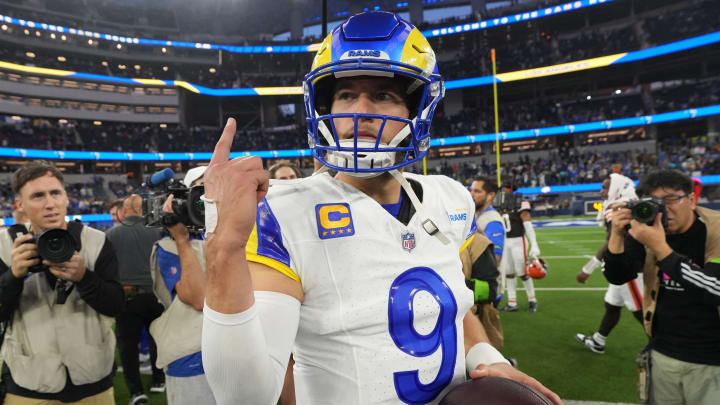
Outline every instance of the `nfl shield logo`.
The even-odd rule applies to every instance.
[[[402,241],[402,245],[403,249],[409,252],[413,250],[416,246],[415,237],[414,233],[408,232],[401,235]]]

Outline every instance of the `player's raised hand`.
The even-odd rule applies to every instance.
[[[559,396],[535,379],[505,363],[494,363],[496,364],[488,365],[480,364],[475,370],[470,371],[470,377],[473,379],[481,378],[490,376],[501,377],[511,379],[531,387],[537,390],[548,398],[556,405],[562,405],[563,403]]]
[[[269,186],[269,173],[264,169],[260,157],[242,157],[229,160],[230,151],[236,130],[236,121],[231,117],[227,123],[220,138],[217,143],[210,163],[204,175],[205,198],[214,201],[217,208],[217,223],[216,234],[223,234],[227,237],[243,243],[247,240],[251,232],[255,221],[257,204],[264,198]]]

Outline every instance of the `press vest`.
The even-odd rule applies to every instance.
[[[158,247],[168,252],[178,255],[177,245],[173,239],[167,237],[155,242],[150,259],[150,265],[153,282],[153,289],[156,295],[165,308],[163,314],[150,325],[150,332],[156,342],[158,354],[156,364],[159,368],[165,368],[172,362],[201,350],[202,323],[202,312],[195,309],[181,301],[178,297],[172,298],[171,292],[165,284],[158,262],[157,251]],[[191,245],[203,271],[205,271],[205,241],[193,239]]]
[[[113,318],[98,313],[81,298],[77,288],[73,288],[64,304],[56,304],[56,290],[50,287],[45,273],[30,273],[25,280],[18,307],[13,316],[13,321],[6,334],[1,353],[10,370],[15,383],[26,389],[43,393],[58,393],[65,387],[68,375],[74,385],[91,384],[108,376],[112,372],[115,350],[115,336],[112,329]],[[105,243],[105,235],[100,231],[70,222],[67,227],[82,226],[80,237],[81,248],[79,252],[87,271],[94,271],[95,264]],[[6,263],[12,263],[11,254],[13,242],[7,230],[1,230],[0,235],[0,258]]]

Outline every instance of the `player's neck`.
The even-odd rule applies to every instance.
[[[341,181],[363,192],[375,200],[380,204],[390,204],[397,203],[400,197],[401,187],[400,183],[396,180],[388,173],[384,173],[378,176],[370,178],[360,178],[349,176],[339,172],[336,178]]]

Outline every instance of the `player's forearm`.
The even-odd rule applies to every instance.
[[[467,353],[472,347],[478,343],[485,343],[490,342],[482,324],[476,316],[470,311],[468,311],[463,320],[464,339],[465,353]]]
[[[201,311],[204,303],[206,286],[206,276],[203,270],[192,246],[189,240],[184,240],[177,243],[179,257],[181,268],[181,277],[175,287],[179,299],[183,302],[191,306],[196,310]]]
[[[206,307],[204,314],[202,336],[202,347],[203,367],[218,405],[252,404],[265,405],[275,405],[282,388],[288,361],[299,323],[300,303],[295,298],[277,292],[257,291],[255,295],[255,303],[245,312],[234,314],[223,314]]]
[[[226,314],[234,314],[247,310],[254,302],[252,285],[245,253],[245,241],[238,242],[235,238],[225,237],[223,233],[210,234],[206,244],[206,264],[207,272],[206,305],[218,312]]]

